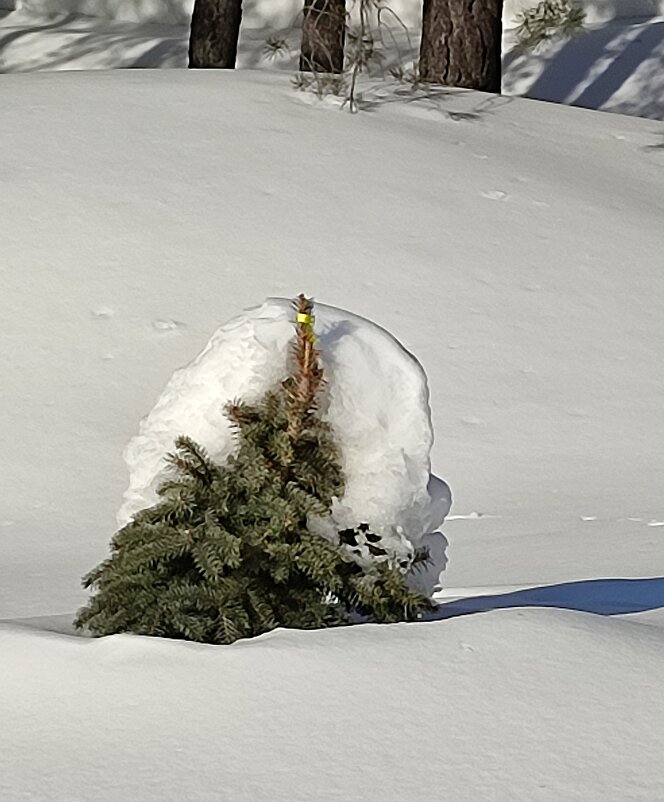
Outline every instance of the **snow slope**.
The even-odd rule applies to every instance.
[[[652,574],[662,557],[661,444],[662,352],[662,170],[662,124],[535,103],[452,92],[408,103],[377,99],[374,113],[348,116],[292,93],[286,77],[249,72],[204,74],[154,72],[5,76],[0,84],[4,154],[2,176],[11,204],[3,210],[2,376],[12,391],[3,401],[1,431],[11,484],[3,503],[4,539],[0,607],[6,616],[49,614],[73,609],[82,598],[75,581],[106,547],[126,478],[120,454],[174,369],[196,355],[218,325],[267,296],[310,292],[322,301],[358,312],[393,332],[420,359],[429,376],[434,428],[433,470],[451,485],[457,515],[480,514],[484,517],[455,520],[448,585],[488,586]],[[56,561],[58,579],[44,588],[43,575]],[[21,589],[9,580],[18,572],[25,577]]]
[[[118,635],[93,642],[26,631],[16,627],[0,628],[0,653],[4,671],[0,691],[4,737],[0,757],[0,793],[3,799],[66,802],[117,802],[137,797],[146,802],[207,802],[214,800],[289,802],[368,800],[375,802],[422,802],[442,798],[455,802],[506,802],[561,801],[658,802],[663,793],[664,703],[660,688],[664,641],[658,629],[576,613],[515,610],[425,624],[356,627],[308,633],[280,631],[222,648]]]
[[[189,24],[195,0],[0,0],[0,8],[18,8],[49,16],[64,12],[80,14],[107,20],[141,23]],[[624,18],[647,17],[664,14],[664,0],[578,0],[586,12],[588,22],[602,22]],[[302,10],[301,0],[243,0],[243,22],[251,27],[276,28],[287,28]],[[420,25],[422,5],[418,0],[385,0],[384,6],[390,10],[386,14],[397,15],[404,24],[412,28]],[[535,0],[504,0],[504,19],[509,26],[519,12],[536,4]],[[357,2],[350,1],[347,5],[352,13]]]
[[[263,72],[207,73],[163,70],[5,75],[0,82],[1,179],[5,193],[0,244],[0,372],[5,390],[0,410],[3,467],[0,500],[0,798],[68,801],[90,797],[122,802],[139,787],[141,799],[217,799],[296,799],[606,800],[655,802],[664,797],[661,673],[664,630],[664,534],[662,420],[664,331],[662,253],[664,124],[654,121],[453,90],[414,97],[378,87],[365,114],[349,115],[291,91],[287,75]],[[441,620],[396,627],[363,626],[334,632],[277,632],[257,641],[219,649],[121,636],[93,642],[63,634],[84,597],[78,578],[104,557],[127,479],[121,453],[175,368],[195,357],[219,324],[267,297],[302,292],[367,317],[390,331],[420,360],[428,374],[435,436],[431,469],[450,484],[456,502],[443,530],[449,542]]]
[[[513,26],[517,12],[535,0],[512,0],[504,4],[503,93],[663,120],[664,116],[664,0],[583,0],[589,30],[584,36],[556,43],[536,53],[522,54],[514,49]],[[0,72],[47,70],[140,68],[186,68],[191,0],[22,0],[17,11],[0,20]],[[298,16],[302,0],[245,0],[238,58],[238,67],[296,72],[299,52]],[[402,22],[385,13],[385,75],[392,66],[411,64],[418,54],[421,3],[414,0],[390,0],[389,6]],[[273,33],[285,36],[291,52],[274,60],[265,53],[266,38]]]
[[[587,108],[598,109],[656,119],[664,120],[664,16],[614,20],[599,24],[589,24],[585,33],[567,40],[557,41],[534,53],[522,53],[511,48],[516,38],[510,30],[506,32],[504,43],[505,55],[504,60],[503,93],[510,95],[517,95]]]

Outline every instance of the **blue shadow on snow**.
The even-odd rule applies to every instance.
[[[436,612],[431,615],[431,619],[440,619],[499,609],[519,607],[549,607],[593,613],[607,616],[642,612],[664,607],[664,577],[639,579],[597,579],[571,582],[525,589],[509,593],[468,598],[441,604]]]

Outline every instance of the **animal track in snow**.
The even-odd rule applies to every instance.
[[[509,195],[503,191],[499,190],[492,190],[481,193],[482,197],[493,200],[505,201],[509,199]]]
[[[155,319],[151,324],[153,329],[159,332],[169,332],[186,327],[185,323],[171,319]]]
[[[113,317],[115,313],[113,309],[105,306],[101,306],[95,308],[91,310],[91,314],[93,318],[100,320],[104,320],[109,319]]]

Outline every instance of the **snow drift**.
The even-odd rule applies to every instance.
[[[11,201],[3,209],[0,373],[6,390],[0,410],[4,470],[0,509],[0,618],[44,616],[25,625],[0,623],[0,799],[81,802],[126,802],[140,792],[142,802],[279,801],[458,802],[653,802],[663,797],[662,578],[647,591],[590,578],[649,577],[664,564],[661,425],[664,382],[662,123],[532,102],[461,93],[377,103],[372,113],[352,116],[303,103],[282,78],[261,73],[211,74],[172,70],[3,76],[0,125],[5,159],[0,175]],[[356,307],[396,332],[427,368],[437,436],[431,458],[455,487],[456,514],[445,522],[452,558],[446,574],[447,596],[486,597],[442,609],[442,615],[530,602],[608,612],[596,599],[611,595],[611,614],[631,613],[653,624],[553,609],[501,609],[430,623],[306,632],[282,631],[224,648],[128,636],[89,640],[61,634],[83,598],[78,579],[106,549],[126,479],[120,451],[174,369],[198,353],[217,324],[265,294],[291,294],[304,288],[340,307]]]
[[[0,373],[7,388],[0,412],[5,471],[1,512],[0,617],[72,613],[85,600],[79,579],[106,553],[127,478],[122,452],[173,373],[200,352],[219,323],[268,295],[293,295],[302,289],[340,308],[355,309],[393,331],[426,368],[435,436],[432,467],[454,490],[456,520],[445,520],[450,560],[444,576],[447,588],[568,582],[596,577],[651,576],[664,561],[661,432],[664,340],[662,252],[662,123],[517,99],[496,99],[470,92],[383,102],[370,113],[350,115],[317,103],[307,106],[282,75],[253,71],[133,71],[12,74],[2,77],[2,139],[7,161],[0,173],[12,201],[3,209]]]
[[[0,624],[0,701],[4,737],[0,754],[0,798],[8,801],[89,802],[93,788],[95,802],[127,802],[140,789],[140,802],[209,802],[218,798],[235,802],[342,802],[429,802],[440,799],[462,802],[656,802],[664,785],[664,696],[659,692],[664,641],[658,628],[558,610],[507,610],[431,623],[360,626],[309,632],[277,630],[258,638],[222,647],[124,635],[88,641]]]

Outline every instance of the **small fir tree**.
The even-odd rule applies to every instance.
[[[432,601],[407,588],[400,572],[386,561],[364,570],[338,546],[307,529],[308,517],[329,515],[333,497],[343,494],[343,476],[331,429],[317,414],[317,401],[324,379],[313,331],[312,302],[301,294],[296,301],[296,335],[293,348],[294,369],[288,378],[256,404],[236,403],[225,408],[238,433],[240,447],[224,466],[215,463],[200,446],[184,435],[176,440],[176,452],[169,456],[173,475],[159,487],[160,503],[137,514],[111,541],[111,556],[84,578],[84,586],[96,590],[86,606],[80,610],[74,624],[97,635],[125,632],[222,644],[260,634],[279,626],[307,629],[348,623],[352,611],[381,623],[415,619],[420,611],[432,609]]]

